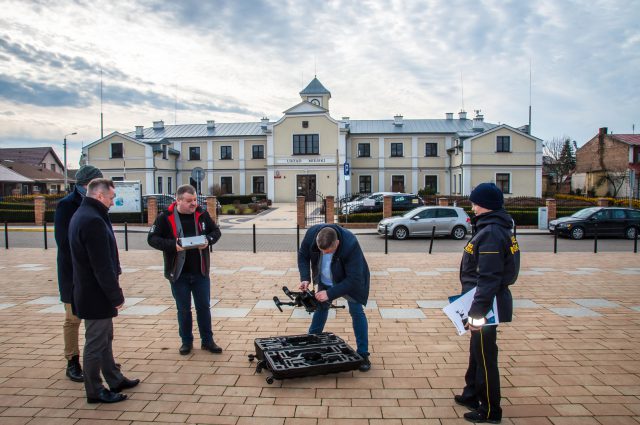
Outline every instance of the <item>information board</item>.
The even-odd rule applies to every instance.
[[[114,181],[115,191],[114,205],[109,210],[110,213],[141,213],[141,188],[140,181]]]

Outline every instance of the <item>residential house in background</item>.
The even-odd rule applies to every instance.
[[[38,167],[43,167],[56,173],[63,174],[64,166],[52,147],[34,147],[32,148],[0,148],[0,160],[10,160],[16,162],[24,163]]]
[[[34,184],[34,181],[6,167],[0,163],[0,196],[8,196],[13,195],[20,194],[22,190],[22,185],[27,185],[27,187]]]
[[[315,78],[299,93],[301,101],[283,112],[275,122],[263,117],[259,122],[221,123],[211,120],[205,124],[165,125],[163,121],[155,121],[151,127],[136,126],[133,132],[115,132],[84,147],[82,156],[86,162],[100,168],[106,176],[118,180],[140,180],[143,193],[173,193],[179,185],[187,183],[197,186],[191,175],[194,168],[202,168],[206,174],[202,187],[202,193],[211,193],[215,187],[222,193],[243,195],[264,193],[275,202],[294,202],[297,195],[315,199],[316,192],[340,197],[348,193],[386,191],[415,192],[426,187],[441,195],[468,195],[477,184],[489,181],[494,182],[509,196],[542,196],[542,141],[517,128],[485,122],[479,110],[471,120],[463,110],[455,119],[453,113],[446,113],[443,119],[405,119],[401,114],[387,120],[353,120],[348,117],[334,118],[329,113],[330,92]]]
[[[640,135],[632,134],[609,134],[607,127],[599,128],[599,133],[576,151],[576,168],[572,180],[572,189],[596,196],[640,197],[638,178],[640,174]]]
[[[54,194],[63,191],[64,181],[64,175],[53,171],[43,165],[36,166],[22,162],[18,162],[11,160],[0,160],[0,165],[6,169],[25,178],[27,180],[11,181],[2,181],[3,185],[3,194],[8,195],[49,194]]]

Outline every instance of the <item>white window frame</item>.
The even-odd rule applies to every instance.
[[[226,194],[233,194],[233,176],[228,176],[228,175],[226,176],[220,176],[219,181],[220,188],[222,188],[222,178],[231,178],[231,192],[227,192]],[[266,185],[266,180],[265,183]]]
[[[125,154],[124,151],[124,143],[122,142],[111,142],[110,145],[110,159],[123,159]],[[113,154],[113,146],[116,144],[118,144],[122,146],[122,156],[118,157],[114,157]]]
[[[373,187],[374,183],[373,175],[369,174],[362,174],[358,176],[358,192],[361,193],[360,188],[360,178],[363,177],[369,177],[370,179],[371,192],[369,193],[373,193],[374,191]]]
[[[510,153],[513,151],[512,140],[511,135],[496,135],[495,143],[496,149],[496,153]],[[505,150],[498,151],[498,137],[507,137],[509,140],[509,149],[505,151]]]
[[[496,172],[494,175],[494,181],[497,187],[497,175],[500,174],[505,174],[509,176],[509,183],[508,181],[509,187],[509,191],[507,192],[502,192],[505,194],[512,194],[513,192],[513,182],[512,173],[510,172]]]
[[[253,175],[255,176],[251,176],[252,178],[251,180],[252,186],[251,185],[252,192],[250,193],[266,194],[266,189],[267,191],[266,184],[267,178],[263,175]],[[263,180],[264,191],[262,192],[254,192],[255,186],[255,179],[257,178],[262,178]]]
[[[426,188],[426,177],[435,177],[436,179],[436,184],[435,186],[436,194],[440,193],[439,190],[439,176],[436,174],[425,174],[423,180],[424,186],[422,187]]]
[[[201,161],[202,159],[202,151],[201,146],[188,146],[189,157],[189,161]],[[191,156],[191,149],[193,148],[197,148],[198,150],[198,154],[199,158],[197,159],[193,159]]]
[[[220,148],[220,160],[233,160],[233,145],[221,145]],[[229,158],[223,158],[222,151],[223,147],[224,149],[225,147],[229,147],[231,152],[230,151],[231,155]]]

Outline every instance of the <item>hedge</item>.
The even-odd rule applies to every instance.
[[[235,201],[239,201],[239,203],[244,204],[248,204],[254,202],[253,199],[255,197],[257,203],[261,200],[266,200],[267,198],[266,194],[237,195],[230,194],[232,195],[223,195],[217,198],[221,205],[227,205],[234,204]]]

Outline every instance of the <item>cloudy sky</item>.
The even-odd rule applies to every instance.
[[[604,125],[616,133],[640,132],[640,8],[636,2],[610,0],[570,1],[404,1],[192,0],[92,1],[0,0],[0,146],[53,146],[61,155],[63,135],[76,131],[69,139],[69,163],[76,166],[81,146],[100,138],[100,111],[104,112],[104,133],[133,131],[136,125],[151,126],[153,120],[164,120],[166,124],[257,121],[264,115],[276,121],[282,112],[300,101],[298,93],[316,75],[332,94],[330,113],[334,118],[387,119],[400,112],[406,118],[443,118],[446,112],[481,110],[488,122],[520,126],[528,122],[530,63],[532,72],[533,135],[546,140],[567,135],[582,145]]]

